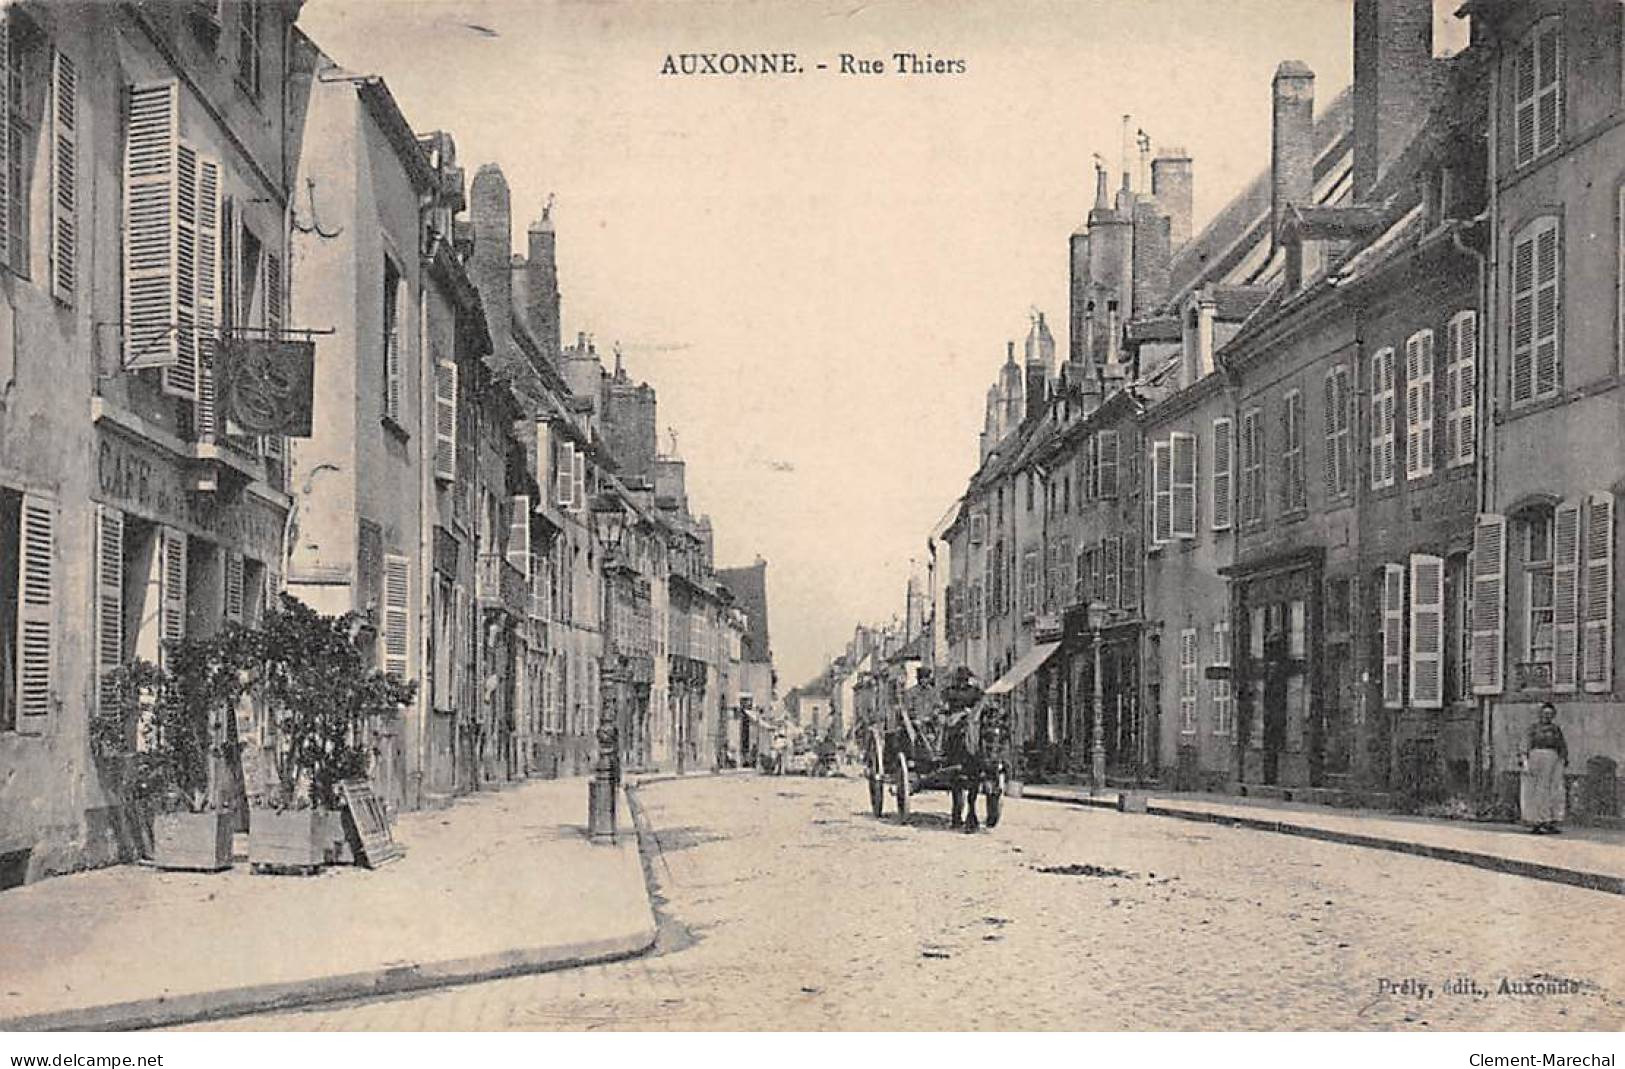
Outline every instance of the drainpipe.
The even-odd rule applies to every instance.
[[[1495,442],[1498,435],[1495,398],[1499,383],[1499,335],[1498,318],[1501,213],[1499,193],[1500,65],[1502,49],[1498,41],[1492,55],[1488,117],[1487,172],[1489,243],[1488,257],[1475,251],[1479,266],[1482,308],[1479,334],[1483,350],[1478,377],[1479,391],[1475,414],[1479,430],[1476,443],[1476,477],[1479,511],[1492,509],[1496,498]],[[1479,699],[1480,719],[1481,770],[1485,787],[1493,792],[1495,772],[1494,726],[1495,696],[1485,695]]]
[[[419,445],[419,587],[417,599],[418,633],[416,642],[420,684],[414,702],[417,715],[413,743],[415,752],[416,808],[422,808],[426,791],[428,722],[433,709],[429,689],[420,682],[431,678],[432,668],[429,657],[429,638],[433,624],[433,579],[434,451],[434,435],[428,431],[434,426],[434,372],[429,359],[427,288],[428,265],[420,259],[418,297],[418,336],[420,415],[417,438]]]

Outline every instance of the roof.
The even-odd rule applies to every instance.
[[[383,78],[379,76],[370,76],[356,83],[356,91],[362,103],[378,124],[403,165],[418,192],[429,192],[435,188],[435,176],[416,137]]]

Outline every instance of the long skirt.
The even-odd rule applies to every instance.
[[[1521,775],[1520,794],[1520,809],[1523,823],[1531,825],[1560,823],[1566,817],[1564,774],[1565,765],[1558,753],[1550,749],[1534,749],[1529,752],[1526,765]]]

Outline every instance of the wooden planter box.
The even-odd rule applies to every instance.
[[[249,856],[252,872],[296,872],[308,874],[317,871],[326,863],[332,843],[332,814],[328,810],[312,808],[300,810],[284,810],[254,809],[250,815]]]
[[[230,868],[232,863],[233,814],[228,811],[218,810],[198,813],[186,812],[162,813],[154,816],[150,861],[155,867],[174,870],[219,871]]]

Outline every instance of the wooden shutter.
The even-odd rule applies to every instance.
[[[389,329],[386,337],[385,358],[386,391],[385,396],[386,416],[397,423],[401,418],[402,395],[401,342],[401,300],[402,280],[386,271],[385,277],[386,283],[393,282],[392,291],[384,295],[390,311]]]
[[[53,108],[52,143],[52,179],[50,259],[52,292],[55,299],[70,306],[74,303],[77,286],[77,69],[71,58],[58,51],[53,56],[52,88]]]
[[[435,368],[435,426],[436,442],[434,474],[437,480],[452,481],[456,475],[458,395],[458,366],[452,361],[439,361]]]
[[[539,494],[534,507],[539,510],[548,503],[550,494],[554,493],[553,455],[554,445],[551,423],[547,420],[537,420],[535,424],[535,467],[534,476]]]
[[[127,369],[174,365],[179,355],[175,333],[176,303],[176,146],[178,123],[177,85],[173,81],[132,86],[128,100],[128,121],[124,166],[124,240],[123,244],[125,344],[124,364]]]
[[[1212,526],[1213,530],[1228,530],[1232,525],[1233,475],[1234,452],[1232,419],[1220,416],[1213,421],[1213,432],[1211,494],[1211,506]]]
[[[577,511],[585,510],[588,505],[586,487],[586,456],[584,452],[576,451],[573,458],[574,463],[573,480],[573,498],[574,506]]]
[[[407,678],[410,641],[410,602],[409,563],[406,556],[387,553],[384,557],[383,640],[383,668],[386,673],[403,680]]]
[[[1480,514],[1475,526],[1472,560],[1472,685],[1474,694],[1490,695],[1503,693],[1504,677],[1506,518],[1496,514]]]
[[[1534,159],[1536,142],[1537,35],[1533,34],[1518,47],[1515,58],[1514,83],[1516,103],[1514,141],[1516,165],[1521,166]]]
[[[1406,343],[1407,373],[1407,479],[1421,478],[1432,473],[1434,466],[1434,336],[1432,330],[1423,330],[1412,336]]]
[[[1415,708],[1437,709],[1443,707],[1444,560],[1435,556],[1414,553],[1410,558],[1410,656],[1409,701]]]
[[[214,436],[218,429],[214,364],[221,318],[221,167],[217,159],[203,155],[198,162],[197,217],[197,282],[195,302],[198,331],[198,399],[195,426],[200,436]]]
[[[1196,495],[1197,475],[1196,436],[1176,431],[1170,438],[1171,498],[1171,536],[1178,539],[1194,539],[1196,532]]]
[[[1530,400],[1534,396],[1533,373],[1534,301],[1535,294],[1534,277],[1535,239],[1533,233],[1515,240],[1511,268],[1512,305],[1511,310],[1511,356],[1509,390],[1512,404]]]
[[[1554,218],[1535,235],[1534,363],[1536,396],[1547,396],[1557,391],[1562,381],[1559,333],[1559,232]]]
[[[185,638],[187,619],[187,605],[188,553],[187,536],[181,531],[165,527],[160,529],[160,607],[159,636],[161,644],[161,663],[168,664],[169,644]]]
[[[1180,633],[1180,682],[1179,699],[1181,731],[1189,734],[1197,730],[1197,634],[1195,628],[1185,628]]]
[[[1243,413],[1239,446],[1240,472],[1240,518],[1243,523],[1255,519],[1260,505],[1256,500],[1258,488],[1254,478],[1256,463],[1254,457],[1257,441],[1255,433],[1259,412],[1255,409]]]
[[[1087,500],[1095,500],[1098,496],[1098,436],[1091,435],[1084,439],[1083,460],[1084,466],[1082,496]]]
[[[0,183],[0,266],[9,269],[13,266],[12,250],[10,241],[12,211],[22,211],[21,206],[12,206],[10,195],[10,183],[11,165],[9,136],[0,137],[0,175],[5,177]],[[11,19],[8,11],[0,10],[0,70],[5,76],[0,78],[0,131],[10,131],[12,127],[12,112],[16,103],[11,100],[11,80],[9,74],[11,67]]]
[[[515,495],[511,500],[511,507],[507,554],[508,561],[529,577],[529,568],[531,556],[531,508],[529,495]]]
[[[1561,21],[1554,19],[1539,24],[1517,49],[1514,66],[1515,113],[1514,136],[1515,165],[1522,166],[1555,147],[1561,135],[1563,109]]]
[[[1325,490],[1328,499],[1339,496],[1345,491],[1347,475],[1344,447],[1346,440],[1347,384],[1346,369],[1340,365],[1329,370],[1324,379],[1324,468]]]
[[[183,142],[177,147],[175,181],[175,335],[177,350],[177,362],[161,372],[164,392],[193,401],[198,400],[199,364],[196,329],[197,263],[197,202],[199,171],[198,155],[193,147]]]
[[[24,494],[20,518],[17,690],[18,713],[17,732],[34,735],[45,731],[54,704],[55,668],[55,504],[47,498]]]
[[[1382,698],[1384,708],[1396,709],[1404,706],[1403,674],[1404,652],[1404,597],[1405,567],[1399,564],[1385,564],[1383,574],[1382,609],[1382,637],[1383,653]]]
[[[1098,433],[1098,497],[1105,499],[1115,499],[1118,493],[1119,477],[1118,473],[1119,443],[1118,430],[1103,430]]]
[[[1102,546],[1103,556],[1102,568],[1103,590],[1102,600],[1108,608],[1116,608],[1121,606],[1120,568],[1121,536],[1112,536],[1103,540]]]
[[[1572,693],[1577,687],[1579,648],[1578,644],[1579,580],[1581,506],[1579,501],[1562,502],[1554,511],[1553,528],[1553,637],[1554,641],[1552,689],[1560,693]]]
[[[1445,450],[1447,466],[1472,463],[1475,458],[1476,438],[1477,312],[1468,309],[1453,317],[1448,325],[1447,338],[1448,353],[1446,446]]]
[[[1173,536],[1172,521],[1172,501],[1173,491],[1171,461],[1171,446],[1169,441],[1155,441],[1152,450],[1153,490],[1153,541],[1159,545],[1171,541]]]
[[[1607,692],[1612,689],[1614,613],[1614,523],[1614,496],[1607,491],[1589,495],[1585,516],[1585,565],[1583,639],[1583,665],[1585,688],[1588,692]]]
[[[98,701],[105,709],[114,699],[110,677],[123,663],[123,571],[124,517],[122,511],[99,503],[96,507],[97,523],[96,595],[96,660],[98,683]]]
[[[575,452],[573,443],[565,442],[560,447],[558,470],[557,499],[560,506],[567,509],[574,508],[574,486]]]
[[[242,553],[227,550],[225,554],[224,593],[224,614],[226,621],[242,623],[245,617],[245,562]]]

